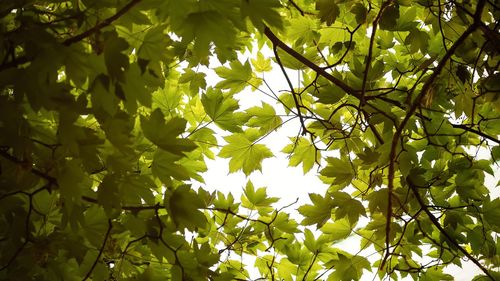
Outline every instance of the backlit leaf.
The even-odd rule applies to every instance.
[[[172,193],[166,193],[164,200],[165,205],[172,215],[172,218],[177,225],[181,225],[192,231],[199,227],[202,228],[206,226],[207,220],[204,214],[199,209],[205,207],[204,203],[190,187],[186,185],[182,185],[174,190]]]
[[[249,62],[247,61],[242,65],[238,59],[234,61],[230,62],[229,68],[223,66],[215,68],[216,74],[224,80],[216,84],[217,87],[223,89],[231,89],[231,92],[239,92],[249,85],[248,82],[252,77],[252,72],[251,67]]]
[[[193,150],[196,146],[193,142],[187,139],[179,138],[177,137],[185,131],[186,120],[175,117],[166,122],[163,114],[160,109],[156,109],[149,117],[141,116],[141,126],[145,135],[148,139],[159,147],[173,154],[181,154],[185,152]]]
[[[258,138],[260,136],[256,130],[252,129],[248,129],[243,133],[236,133],[224,138],[228,144],[222,148],[218,156],[225,158],[231,158],[229,164],[229,172],[235,172],[239,170],[243,171],[245,175],[249,175],[256,170],[260,171],[262,168],[262,160],[273,156],[270,150],[263,144],[254,143]]]
[[[319,11],[318,17],[319,17],[322,22],[324,22],[329,26],[333,24],[340,13],[339,7],[338,6],[334,0],[316,0],[316,10]]]
[[[317,228],[322,227],[331,217],[331,211],[334,206],[334,202],[332,198],[328,196],[327,197],[323,197],[317,194],[311,193],[309,196],[313,204],[314,205],[304,205],[299,207],[298,211],[304,218],[302,222],[303,225],[309,225],[316,224]]]

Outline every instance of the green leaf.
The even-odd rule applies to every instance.
[[[179,83],[189,83],[190,87],[191,95],[197,95],[199,90],[204,90],[207,86],[206,79],[205,81],[206,74],[202,72],[196,72],[189,68],[188,68],[184,70],[184,72],[179,79]]]
[[[274,27],[281,29],[283,26],[283,20],[277,9],[281,7],[280,1],[276,0],[253,0],[249,1],[245,0],[242,0],[240,9],[242,18],[248,17],[252,23],[257,29],[262,30],[267,26]]]
[[[272,197],[268,197],[266,192],[266,188],[262,187],[255,190],[252,182],[248,181],[244,190],[244,197],[243,194],[241,199],[242,203],[242,206],[246,208],[251,209],[262,207],[269,207],[273,203],[277,202],[279,198]]]
[[[246,112],[250,118],[247,122],[246,125],[250,127],[257,127],[262,134],[265,134],[278,129],[282,125],[282,120],[276,113],[275,109],[270,105],[266,103],[262,102],[262,107],[252,107],[246,110]]]
[[[366,17],[368,13],[368,11],[365,6],[361,3],[356,3],[352,6],[351,11],[351,12],[355,14],[356,21],[358,24],[362,24],[366,21]]]
[[[434,267],[427,269],[421,276],[421,280],[427,281],[442,280],[454,280],[453,276],[452,276],[449,274],[443,273],[442,268],[438,267]]]
[[[338,219],[346,217],[348,218],[351,224],[356,224],[358,220],[361,215],[366,217],[366,212],[364,206],[357,200],[353,198],[348,194],[344,192],[333,192],[331,195],[333,199],[332,204],[336,207],[335,212],[335,217]]]
[[[334,206],[334,200],[329,196],[323,197],[317,194],[310,193],[309,196],[313,204],[314,205],[309,205],[309,204],[301,206],[298,209],[299,213],[305,217],[301,223],[303,225],[309,225],[316,224],[317,228],[321,228],[331,217],[331,211]]]
[[[98,201],[103,207],[105,211],[107,216],[111,218],[116,216],[121,209],[121,200],[120,196],[119,183],[116,175],[111,174],[107,174],[102,181],[98,188],[97,193],[97,197]]]
[[[500,199],[498,198],[497,198],[490,202],[485,202],[484,206],[483,207],[483,216],[486,222],[488,222],[493,228],[497,233],[500,229]]]
[[[368,208],[371,214],[372,213],[379,212],[383,214],[385,216],[387,213],[387,208],[388,192],[387,188],[383,188],[385,189],[381,189],[374,191],[368,195],[368,202],[369,200]]]
[[[385,30],[393,30],[397,27],[397,22],[400,16],[399,8],[397,4],[391,4],[385,8],[381,15],[379,22],[380,29]]]
[[[162,150],[157,150],[154,155],[153,162],[151,167],[153,174],[159,178],[164,184],[169,185],[171,184],[171,179],[173,178],[179,180],[187,180],[190,178],[190,174],[188,170],[183,166],[175,162],[179,161],[182,157],[179,155],[175,154]]]
[[[214,122],[217,125],[223,129],[233,132],[241,132],[238,115],[234,113],[239,107],[238,103],[232,96],[227,94],[223,94],[220,90],[216,90],[212,88],[208,88],[205,94],[202,96],[201,101],[207,114]]]
[[[328,234],[330,238],[333,241],[341,240],[346,238],[349,237],[352,231],[352,227],[350,223],[347,219],[338,219],[331,223],[327,223],[321,227],[321,231],[326,234]]]
[[[223,89],[230,89],[232,93],[236,93],[242,91],[245,87],[249,86],[248,82],[252,77],[252,70],[250,64],[248,60],[243,64],[238,60],[230,61],[229,68],[222,66],[214,69],[218,76],[222,78],[223,80],[217,83],[216,87]]]
[[[193,51],[199,61],[207,65],[208,65],[208,57],[210,54],[210,44],[213,43],[220,52],[223,58],[230,57],[231,48],[236,40],[236,30],[233,24],[226,16],[215,10],[192,12],[182,18],[183,19],[174,25],[175,30],[179,32],[185,44],[187,44],[194,41]],[[187,1],[186,4],[190,5]],[[173,8],[175,11],[175,5]]]
[[[276,217],[272,223],[273,223],[274,227],[284,232],[292,234],[293,233],[299,233],[300,231],[298,228],[298,223],[293,219],[291,219],[289,215],[285,213],[281,212],[276,212]]]
[[[84,215],[85,221],[83,227],[85,237],[93,246],[97,247],[101,246],[103,242],[103,238],[108,228],[108,219],[103,210],[99,206],[95,205],[87,210]]]
[[[245,175],[249,175],[256,170],[261,171],[262,167],[262,160],[273,156],[272,152],[264,145],[254,143],[260,135],[255,129],[248,129],[243,133],[236,133],[224,138],[228,144],[222,148],[218,156],[231,159],[229,163],[229,170],[231,173],[242,170]]]
[[[316,252],[318,250],[315,237],[311,230],[307,229],[305,229],[304,234],[304,245],[308,250],[312,252]]]
[[[336,158],[331,157],[327,158],[328,165],[320,171],[320,174],[327,177],[334,178],[332,184],[336,185],[345,186],[351,182],[354,177],[350,162]]]
[[[82,170],[80,165],[77,160],[70,160],[63,165],[58,178],[59,185],[62,198],[64,198],[67,207],[70,211],[72,209],[73,205],[79,202],[84,190],[85,190],[91,186],[91,181]]]
[[[378,152],[368,147],[366,147],[362,153],[357,154],[358,158],[362,160],[364,166],[365,165],[370,165],[377,162],[379,159],[381,154]]]
[[[419,30],[415,28],[411,30],[409,34],[406,38],[404,43],[411,46],[410,50],[413,54],[419,50],[420,50],[422,54],[426,54],[429,42],[429,36],[427,32]]]
[[[325,22],[328,26],[332,25],[336,20],[336,18],[340,15],[340,11],[338,6],[334,0],[316,0],[316,10],[319,11],[318,16],[320,18],[321,22]]]
[[[320,88],[319,90],[314,92],[313,95],[318,98],[318,102],[325,104],[335,104],[338,102],[346,95],[345,91],[344,91],[337,86],[332,84],[329,84],[325,86]]]
[[[129,60],[126,54],[121,53],[129,48],[129,44],[122,38],[118,37],[116,33],[107,33],[108,37],[104,44],[104,54],[105,62],[108,72],[108,74],[113,80],[122,81],[124,80],[124,71],[128,68],[129,64]]]
[[[381,30],[376,33],[377,37],[376,42],[380,48],[386,50],[392,48],[395,44],[394,40],[394,36],[392,32],[384,31],[385,30]]]
[[[194,231],[198,228],[204,228],[208,222],[203,212],[198,210],[205,207],[204,202],[199,198],[198,194],[187,185],[181,185],[172,192],[165,193],[164,202],[165,206],[172,216],[172,218],[178,227],[186,227],[189,231]]]
[[[333,262],[335,270],[332,274],[330,274],[327,280],[329,281],[338,280],[344,280],[348,281],[353,280],[359,280],[363,273],[363,269],[370,269],[370,265],[369,261],[365,258],[360,256],[351,256],[346,253],[339,253],[338,255],[339,259]]]
[[[457,67],[456,74],[460,80],[461,82],[465,84],[466,82],[470,80],[471,76],[471,75],[466,66],[462,65],[458,65]]]
[[[138,55],[139,57],[149,61],[154,61],[165,60],[167,57],[166,50],[169,44],[169,37],[165,33],[165,26],[161,25],[149,29],[146,34],[138,51]]]
[[[491,154],[492,158],[492,162],[500,162],[500,146],[496,146],[492,148]]]
[[[257,58],[255,59],[251,59],[251,61],[255,71],[260,72],[267,72],[272,70],[271,61],[269,58],[264,58],[263,54],[260,52],[257,53]]]
[[[178,138],[179,135],[185,131],[186,122],[187,121],[181,118],[175,117],[166,122],[163,114],[160,109],[155,109],[149,117],[141,116],[141,127],[146,138],[159,147],[171,153],[181,155],[185,152],[191,151],[196,148],[196,145],[190,140],[183,138]]]
[[[305,174],[311,170],[314,165],[315,161],[320,158],[320,152],[316,150],[316,148],[311,144],[309,140],[301,137],[296,141],[292,138],[293,143],[288,145],[283,148],[282,152],[286,153],[290,155],[289,160],[289,165],[295,167],[302,163],[303,169],[303,173]]]

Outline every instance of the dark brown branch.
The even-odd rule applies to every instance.
[[[303,281],[308,279],[306,279],[306,278],[308,274],[312,268],[316,260],[319,253],[320,252],[316,251],[313,256],[312,260],[305,273],[302,279]]]
[[[392,139],[391,148],[389,157],[388,178],[388,191],[387,210],[386,233],[386,248],[389,249],[390,243],[390,232],[392,217],[392,201],[394,185],[395,171],[395,164],[397,156],[396,152],[398,143],[403,131],[411,117],[413,116],[423,100],[426,96],[431,88],[434,82],[459,46],[463,44],[467,37],[475,31],[480,26],[480,17],[486,1],[484,0],[479,0],[476,7],[476,12],[474,18],[474,23],[468,27],[466,31],[462,34],[448,50],[440,61],[437,66],[424,84],[420,93],[415,99],[408,110],[401,124],[397,127]],[[385,263],[390,254],[388,249],[381,263],[381,269],[385,264]]]
[[[121,206],[122,211],[123,210],[135,212],[143,211],[148,210],[156,210],[164,208],[165,207],[159,204],[155,204],[156,205],[131,206]],[[85,201],[90,203],[99,204],[98,200],[90,197],[88,196],[83,196],[80,198]]]
[[[339,79],[327,72],[325,70],[309,60],[290,47],[282,41],[266,26],[264,33],[272,43],[273,45],[278,47],[302,63],[313,70],[317,73],[325,78],[343,90],[347,93],[359,99],[361,98],[361,95],[355,90],[349,86]]]
[[[487,276],[493,280],[495,280],[490,272],[474,257],[470,254],[460,245],[459,245],[455,239],[451,237],[441,225],[436,217],[432,213],[427,206],[420,195],[418,189],[415,185],[408,181],[409,186],[422,209],[427,215],[433,224],[440,232],[440,233],[444,235],[448,241],[448,242],[452,244],[471,261],[483,271]]]
[[[112,223],[111,220],[108,220],[108,227],[106,233],[104,237],[103,242],[96,258],[94,262],[89,270],[85,276],[82,280],[83,281],[87,280],[90,276],[98,263],[103,252],[108,239],[109,238],[112,227]]]
[[[86,38],[104,28],[110,25],[126,13],[137,4],[143,0],[131,0],[128,4],[123,7],[115,14],[98,23],[93,27],[91,29],[87,30],[82,33],[75,36],[67,39],[62,42],[63,45],[68,46],[78,42]],[[21,56],[9,62],[6,62],[0,65],[0,72],[10,68],[17,67],[22,64],[32,61],[34,59],[26,56]]]
[[[372,60],[373,52],[373,47],[375,39],[378,23],[384,10],[389,6],[392,1],[393,0],[388,0],[383,3],[376,17],[373,22],[372,27],[372,31],[370,39],[369,47],[367,56],[366,61],[365,69],[363,77],[361,92],[361,97],[360,104],[361,108],[365,103],[365,95],[366,85],[371,64]]]
[[[119,10],[113,15],[100,22],[97,24],[92,28],[80,34],[70,38],[66,39],[62,44],[66,46],[76,43],[84,39],[97,32],[103,28],[108,26],[116,20],[118,19],[126,13],[137,4],[142,1],[140,0],[131,0],[130,2]]]
[[[302,115],[301,110],[301,106],[299,103],[296,92],[295,91],[290,79],[282,63],[278,53],[277,51],[277,47],[278,46],[274,45],[273,50],[277,62],[289,86],[295,105],[297,109],[297,115],[299,118],[302,128],[302,135],[304,135],[309,132],[304,121],[304,117]]]
[[[53,177],[33,167],[30,170],[31,173],[46,180],[52,185],[57,185],[57,179]],[[0,156],[14,163],[19,165],[23,165],[27,164],[27,162],[19,159],[11,155],[5,151],[4,150],[0,150]]]
[[[33,60],[25,56],[21,56],[19,57],[14,59],[8,62],[5,62],[0,65],[0,72],[6,70],[10,68],[13,68]]]
[[[484,138],[492,141],[498,144],[500,144],[500,140],[497,139],[480,131],[469,127],[469,126],[461,124],[452,124],[452,127],[462,129],[468,132],[473,133],[480,136]]]
[[[288,2],[302,15],[300,16],[304,16],[305,14],[303,10],[292,0],[288,0]]]

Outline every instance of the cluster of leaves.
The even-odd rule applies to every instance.
[[[379,275],[427,280],[453,279],[442,271],[449,264],[461,265],[463,257],[473,262],[483,273],[478,279],[499,279],[500,223],[500,198],[493,199],[484,182],[486,173],[493,174],[500,155],[499,6],[488,0],[453,1],[413,0],[362,1],[354,0],[71,0],[1,1],[0,7],[0,278],[25,280],[249,280],[249,272],[243,256],[256,256],[255,267],[265,280],[358,280],[364,273],[377,270]],[[303,218],[300,226],[274,198],[268,198],[265,188],[255,188],[249,180],[239,203],[232,195],[196,188],[207,168],[204,159],[229,158],[229,171],[250,174],[275,153],[260,142],[283,124],[282,110],[288,119],[296,119],[299,132],[282,151],[290,155],[290,166],[302,165],[305,174],[318,164],[320,177],[329,187],[326,194],[310,194],[311,203],[297,208]],[[241,109],[235,95],[249,88],[261,90],[267,83],[260,74],[274,68],[280,69],[287,91],[280,96],[270,92],[276,103]],[[225,65],[213,69],[222,80],[213,87],[207,86],[206,74],[197,70],[213,57]],[[361,237],[361,251],[353,253],[339,249],[338,242],[352,235]],[[380,261],[370,262],[362,250],[373,248],[380,254]],[[266,45],[274,51],[274,62],[254,50]],[[238,61],[238,53],[252,50],[259,55],[246,62]],[[290,70],[298,72],[302,84],[294,87],[289,76]],[[227,133],[223,142],[216,136],[215,127]],[[479,160],[478,151],[488,151],[488,159]]]

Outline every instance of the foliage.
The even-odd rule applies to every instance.
[[[443,270],[449,264],[461,265],[464,258],[473,262],[483,274],[476,280],[499,279],[500,202],[485,185],[485,174],[494,174],[500,154],[499,8],[497,2],[484,0],[458,1],[410,0],[365,1],[353,0],[44,0],[0,1],[0,168],[0,279],[13,280],[248,280],[252,266],[266,280],[358,280],[363,274],[430,280],[452,280]],[[268,149],[262,141],[289,120],[296,121],[298,134],[283,149],[293,166],[302,166],[305,174],[316,167],[320,178],[330,186],[325,194],[310,194],[311,203],[299,207],[300,225],[277,198],[268,197],[266,188],[255,188],[249,180],[239,202],[231,195],[198,188],[206,170],[205,159],[229,158],[230,172],[242,171],[248,176],[262,168],[261,162],[279,152]],[[239,104],[237,94],[252,89],[270,94],[277,103],[246,108]],[[280,71],[287,91],[280,96],[266,90],[263,72]],[[212,69],[222,80],[211,87],[203,67],[216,60],[224,65]],[[339,242],[352,236],[361,238],[360,252],[342,250]],[[292,85],[290,72],[299,73],[300,85]],[[380,258],[375,261],[366,254],[368,249],[376,250]],[[243,261],[247,256],[257,257],[254,266]],[[273,49],[273,57],[264,56],[264,49]],[[241,59],[244,52],[254,54],[247,61]],[[477,156],[487,151],[487,159]]]

